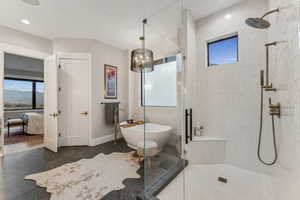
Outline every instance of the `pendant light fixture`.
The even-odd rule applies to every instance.
[[[131,70],[135,72],[142,72],[140,71],[146,72],[150,72],[154,71],[154,59],[153,52],[145,47],[145,26],[147,23],[147,19],[144,19],[143,22],[143,36],[139,38],[141,40],[142,44],[142,48],[136,49],[131,52]]]

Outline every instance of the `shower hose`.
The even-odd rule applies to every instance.
[[[265,165],[270,166],[274,165],[277,161],[278,157],[277,146],[276,141],[275,126],[274,121],[274,117],[272,114],[272,127],[273,139],[274,155],[274,160],[272,162],[268,162],[264,161],[261,155],[261,141],[262,137],[263,121],[263,102],[264,90],[261,86],[261,99],[260,122],[259,139],[257,153],[258,157],[260,161],[261,162]]]

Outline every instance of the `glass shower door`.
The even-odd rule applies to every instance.
[[[179,98],[178,91],[181,95],[181,90],[177,87],[181,85],[179,78],[181,72],[177,72],[181,67],[181,54],[176,55],[158,60],[157,59],[154,72],[146,73],[141,73],[142,93],[142,101],[144,112],[144,117],[145,123],[144,127],[145,135],[145,157],[144,162],[145,190],[155,196],[161,192],[183,169],[185,166],[182,153],[182,141],[183,143],[181,118],[179,118],[182,114],[178,108],[181,107],[181,101]]]
[[[184,130],[184,124],[183,98],[184,94],[183,87],[184,85],[182,76],[184,75],[183,66],[183,54],[181,49],[179,36],[182,28],[182,1],[178,0],[148,17],[148,23],[146,31],[146,48],[151,49],[154,53],[154,72],[141,72],[139,81],[141,86],[140,95],[140,105],[143,111],[144,125],[144,161],[143,165],[144,173],[144,178],[145,196],[157,197],[160,199],[172,199],[172,197],[161,196],[169,185],[183,170],[186,165],[183,154],[183,144],[185,139]],[[176,192],[180,190],[180,194],[179,200],[184,200],[183,191],[184,187],[182,186]]]

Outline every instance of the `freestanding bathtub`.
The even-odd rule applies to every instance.
[[[137,144],[145,139],[149,141],[150,140],[151,140],[156,142],[158,146],[158,150],[161,151],[163,147],[167,142],[171,134],[171,132],[172,128],[168,126],[151,123],[146,123],[146,124],[134,126],[135,127],[121,128],[121,130],[122,134],[127,143],[128,146],[134,149],[137,149]]]

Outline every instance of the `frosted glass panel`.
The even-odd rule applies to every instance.
[[[176,105],[176,83],[177,77],[176,79],[177,72],[176,65],[176,61],[172,61],[174,62],[163,63],[165,64],[156,65],[153,72],[147,73],[145,75],[145,83],[144,87],[145,95],[143,95],[145,99],[145,106],[154,106],[171,107],[175,107]]]

